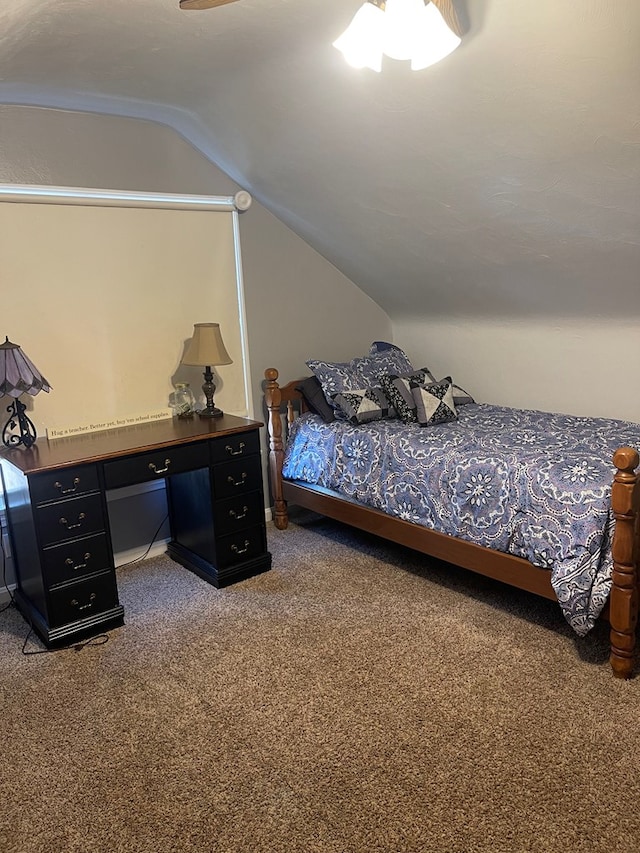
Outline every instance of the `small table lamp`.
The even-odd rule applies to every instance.
[[[0,396],[9,396],[16,399],[7,407],[10,417],[2,432],[3,443],[8,447],[22,446],[29,448],[35,443],[37,436],[35,426],[25,413],[26,406],[18,399],[23,392],[34,396],[41,391],[50,392],[51,386],[20,348],[6,337],[5,343],[0,345]]]
[[[212,365],[232,364],[232,360],[229,356],[224,345],[218,323],[196,323],[194,327],[193,336],[181,361],[182,365],[193,366],[205,366],[204,383],[202,387],[206,400],[206,408],[199,412],[201,417],[220,418],[223,414],[222,410],[214,406],[214,395],[216,387],[213,381]]]

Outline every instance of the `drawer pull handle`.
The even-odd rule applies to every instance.
[[[70,603],[72,607],[77,607],[79,611],[88,610],[86,609],[91,609],[96,598],[96,593],[91,593],[88,601],[85,605],[80,605],[77,599],[72,599]]]
[[[60,517],[59,523],[64,526],[69,530],[75,529],[81,527],[83,521],[86,517],[85,513],[81,512],[78,516],[77,523],[71,523],[64,517]]]
[[[232,509],[229,512],[229,516],[237,520],[240,520],[246,517],[248,513],[248,508],[246,505],[242,507],[242,513],[239,513]]]
[[[87,568],[88,561],[91,559],[91,552],[86,552],[83,556],[84,562],[82,563],[75,564],[73,559],[69,557],[65,560],[65,564],[73,568],[73,571]]]
[[[234,450],[231,445],[226,445],[225,448],[229,455],[234,456],[242,455],[245,447],[245,442],[240,442],[238,446],[238,450]]]
[[[240,480],[236,481],[232,476],[227,476],[227,482],[235,486],[239,486],[244,485],[245,481],[248,476],[246,472],[242,472]]]
[[[171,461],[168,457],[164,461],[165,467],[158,469],[154,463],[149,463],[148,468],[154,473],[158,475],[166,473],[170,467]]]
[[[54,488],[59,489],[60,493],[64,495],[74,493],[76,492],[80,483],[80,477],[75,477],[73,481],[73,488],[63,488],[63,484],[58,481],[54,482]]]
[[[231,546],[231,550],[235,553],[240,555],[246,553],[249,549],[250,544],[249,540],[245,540],[243,548],[238,546],[239,545],[233,544]]]

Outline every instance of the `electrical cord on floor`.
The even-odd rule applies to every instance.
[[[124,563],[117,567],[119,569],[141,561],[146,558],[155,542],[162,528],[169,516],[168,512],[158,526],[148,546],[143,554],[129,561]]]
[[[27,644],[34,630],[33,625],[29,618],[30,629],[24,641],[22,649],[22,654],[26,656],[44,654],[48,654],[65,651],[72,649],[76,651],[80,651],[87,646],[94,646],[103,645],[109,641],[109,635],[105,633],[93,636],[85,640],[68,645],[55,648],[48,648],[27,650]]]

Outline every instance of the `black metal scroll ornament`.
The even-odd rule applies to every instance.
[[[10,447],[17,447],[22,446],[29,448],[35,443],[37,436],[35,426],[25,413],[26,407],[20,400],[16,398],[11,405],[6,408],[10,416],[8,421],[4,427],[2,434],[2,439],[5,446]]]

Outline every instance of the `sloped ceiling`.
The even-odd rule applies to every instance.
[[[7,0],[0,8],[0,101],[138,115],[170,123],[372,297],[394,318],[422,315],[639,317],[640,313],[640,4],[637,0],[455,0],[466,33],[461,47],[442,63],[420,72],[411,72],[407,64],[388,60],[381,74],[350,68],[331,44],[359,7],[361,0],[244,0],[209,11],[181,12],[177,0]]]

